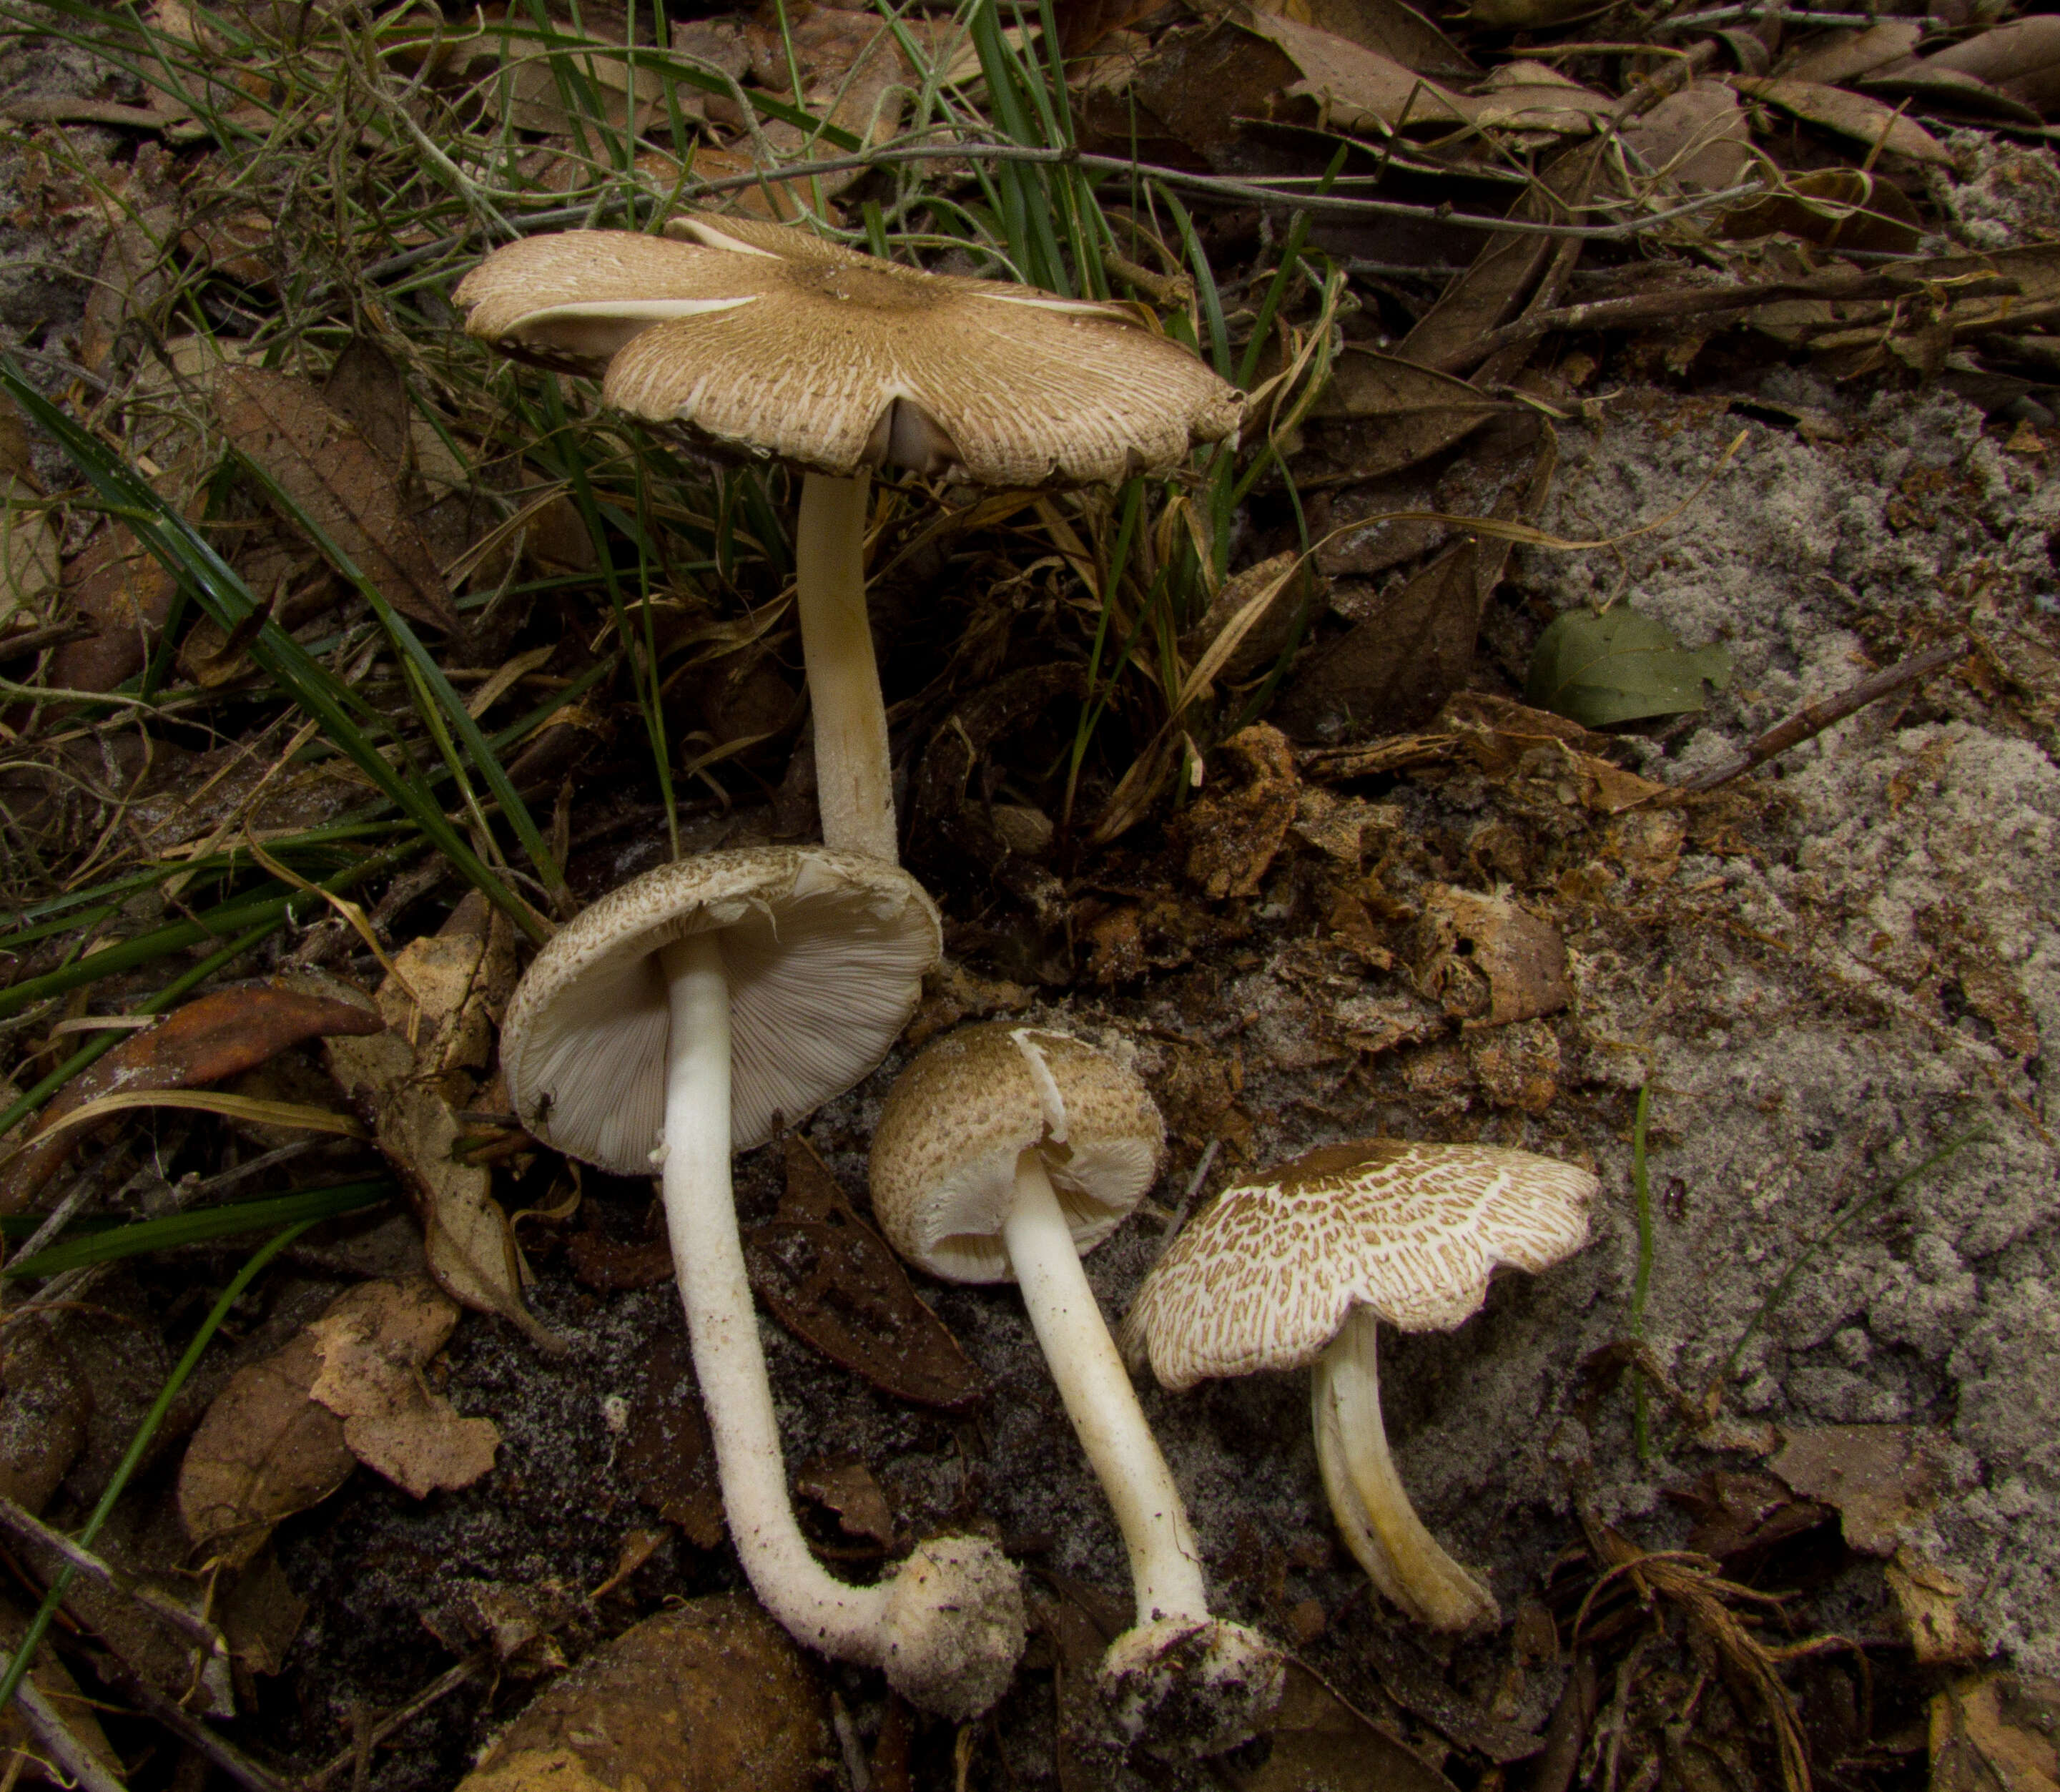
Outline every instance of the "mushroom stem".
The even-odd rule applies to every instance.
[[[1018,1158],[1012,1204],[1002,1235],[1035,1331],[1078,1436],[1111,1503],[1129,1552],[1139,1626],[1163,1618],[1208,1622],[1209,1614],[1197,1547],[1173,1478],[1153,1438],[1087,1279],[1068,1226],[1038,1149],[1032,1147]]]
[[[1371,1309],[1354,1305],[1340,1331],[1318,1359],[1312,1378],[1312,1406],[1319,1467],[1335,1519],[1354,1556],[1379,1590],[1407,1615],[1437,1629],[1457,1632],[1496,1620],[1496,1602],[1483,1582],[1451,1559],[1422,1524],[1407,1497],[1389,1451],[1380,1407],[1376,1347],[1378,1321]]]
[[[669,988],[670,1028],[664,1128],[663,1199],[700,1389],[715,1448],[725,1516],[743,1567],[762,1604],[792,1634],[835,1658],[883,1666],[890,1587],[852,1587],[826,1574],[812,1557],[791,1511],[773,1406],[735,1215],[731,1179],[731,1055],[729,984],[717,934],[693,933],[663,949],[661,963]]]
[[[848,478],[810,472],[804,475],[796,533],[796,600],[813,720],[818,800],[825,844],[895,863],[898,855],[888,730],[866,605],[863,549],[870,478],[864,471]]]

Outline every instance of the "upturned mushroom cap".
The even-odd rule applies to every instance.
[[[678,426],[722,451],[775,457],[839,477],[883,465],[1000,487],[1110,482],[1178,465],[1196,443],[1222,440],[1239,425],[1241,397],[1189,350],[1159,333],[1140,308],[1111,301],[1068,300],[1014,283],[932,274],[854,252],[780,225],[689,217],[672,222],[694,241],[598,229],[529,238],[498,249],[458,285],[469,333],[526,357],[590,372],[606,364],[605,400],[636,416]]]
[[[568,1154],[621,1175],[649,1175],[663,1125],[670,1006],[657,956],[665,945],[695,933],[718,930],[731,992],[733,1147],[745,1151],[769,1136],[776,1114],[792,1123],[856,1084],[876,1066],[915,1010],[924,974],[937,963],[941,936],[936,908],[913,880],[890,864],[820,848],[756,848],[720,852],[664,866],[621,886],[587,908],[541,952],[515,992],[502,1032],[502,1061],[515,1110],[530,1131]]]
[[[1156,1179],[1164,1138],[1163,1121],[1140,1080],[1111,1058],[1071,1036],[1000,1021],[960,1029],[924,1051],[893,1084],[874,1135],[868,1171],[876,1218],[897,1251],[941,1278],[975,1283],[1014,1279],[1000,1234],[1014,1200],[1017,1161],[1024,1151],[1039,1147],[1078,1252],[1084,1256],[1119,1225]]]
[[[1157,1379],[1168,1390],[1183,1390],[1204,1379],[1306,1366],[1316,1359],[1358,1304],[1405,1331],[1453,1329],[1479,1308],[1497,1264],[1539,1272],[1584,1243],[1596,1181],[1587,1171],[1523,1151],[1485,1145],[1423,1143],[1381,1139],[1321,1147],[1224,1193],[1183,1231],[1148,1277],[1120,1330],[1121,1345],[1133,1365],[1148,1355]]]

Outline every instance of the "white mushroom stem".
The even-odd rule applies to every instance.
[[[804,475],[796,533],[796,598],[813,720],[818,800],[825,844],[895,863],[898,854],[887,724],[867,610],[863,550],[869,487],[868,473],[840,478],[810,471]]]
[[[1319,1467],[1335,1517],[1351,1551],[1379,1591],[1411,1618],[1441,1630],[1460,1631],[1497,1619],[1497,1603],[1483,1582],[1451,1559],[1421,1523],[1405,1491],[1388,1449],[1380,1406],[1376,1345],[1378,1321],[1371,1309],[1355,1305],[1314,1368],[1311,1401]]]
[[[741,1564],[762,1604],[792,1634],[835,1658],[884,1666],[891,1585],[854,1588],[828,1574],[814,1559],[792,1515],[770,1389],[735,1215],[731,1179],[730,995],[722,950],[715,932],[700,932],[664,948],[661,963],[670,990],[670,1032],[664,1130],[663,1198],[696,1370],[713,1442],[725,1515]]]
[[[1096,1301],[1040,1151],[1032,1147],[1018,1159],[1012,1204],[1002,1235],[1035,1331],[1078,1436],[1113,1508],[1130,1556],[1138,1625],[1162,1619],[1208,1622],[1206,1590],[1196,1542],[1176,1484],[1154,1439]]]

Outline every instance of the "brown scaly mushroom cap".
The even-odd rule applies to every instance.
[[[1148,1351],[1156,1377],[1169,1390],[1185,1390],[1203,1379],[1312,1364],[1359,1305],[1405,1331],[1455,1329],[1482,1306],[1493,1268],[1505,1264],[1535,1274],[1585,1243],[1595,1180],[1587,1171],[1519,1150],[1491,1146],[1377,1140],[1319,1147],[1224,1194],[1185,1227],[1149,1275],[1121,1330],[1133,1362]]]
[[[527,357],[588,372],[606,365],[606,401],[643,419],[678,425],[719,449],[756,457],[774,456],[840,477],[883,465],[1002,488],[1107,482],[1178,465],[1195,444],[1224,439],[1239,425],[1241,398],[1193,353],[1156,332],[1141,309],[1115,301],[1068,300],[1021,285],[914,271],[779,225],[691,216],[669,224],[693,241],[600,229],[528,238],[499,249],[457,287],[469,333]]]
[[[1140,1080],[1105,1055],[1070,1036],[1000,1021],[962,1028],[923,1052],[892,1088],[872,1144],[870,1178],[876,1215],[892,1244],[907,1258],[942,1278],[975,1283],[1015,1279],[1000,1235],[1014,1199],[1020,1156],[1040,1147],[1078,1253],[1084,1256],[1118,1227],[1155,1180],[1164,1137],[1163,1121]]]
[[[1451,1329],[1479,1308],[1498,1263],[1541,1271],[1583,1243],[1596,1180],[1585,1171],[1522,1151],[1487,1146],[1371,1140],[1315,1150],[1228,1192],[1184,1230],[1148,1275],[1121,1331],[1132,1362],[1148,1355],[1161,1384],[1177,1391],[1205,1378],[1312,1365],[1311,1406],[1319,1467],[1340,1533],[1376,1586],[1410,1617],[1437,1629],[1461,1632],[1495,1622],[1499,1608],[1486,1582],[1448,1555],[1415,1514],[1387,1446],[1379,1405],[1377,1334],[1381,1319],[1406,1330]]]
[[[907,1023],[940,947],[938,914],[919,887],[892,865],[828,849],[765,847],[718,852],[659,868],[598,900],[557,934],[530,967],[509,1008],[501,1048],[511,1098],[525,1127],[561,1150],[620,1175],[649,1175],[664,1122],[669,1008],[660,951],[689,934],[717,932],[731,985],[733,1148],[748,1150],[768,1137],[776,1112],[792,1123],[864,1078]]]

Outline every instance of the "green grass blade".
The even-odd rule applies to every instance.
[[[106,1229],[62,1241],[0,1268],[0,1277],[45,1278],[76,1268],[287,1224],[312,1223],[372,1207],[393,1198],[397,1191],[390,1181],[379,1177],[205,1208]]]
[[[210,1342],[251,1283],[270,1261],[314,1223],[305,1220],[281,1231],[254,1254],[216,1300],[137,1430],[77,1540],[82,1547],[94,1543],[142,1462],[180,1391],[183,1388]],[[0,1710],[12,1699],[74,1577],[74,1568],[68,1563],[58,1573],[27,1627],[0,1682]]]
[[[547,889],[555,896],[565,888],[562,874],[533,820],[483,734],[441,669],[406,619],[396,612],[377,586],[294,498],[263,467],[239,454],[238,460],[265,489],[271,500],[366,600],[397,649],[433,697],[448,725],[463,744],[467,757],[490,789]]]
[[[9,357],[0,357],[0,383],[30,418],[50,433],[103,500],[226,633],[259,608],[247,585],[190,524],[164,501],[131,467],[42,396]],[[248,649],[252,659],[285,687],[336,745],[416,824],[470,882],[482,890],[536,941],[549,936],[543,921],[484,863],[425,791],[399,776],[351,717],[363,704],[277,625],[269,618]]]

